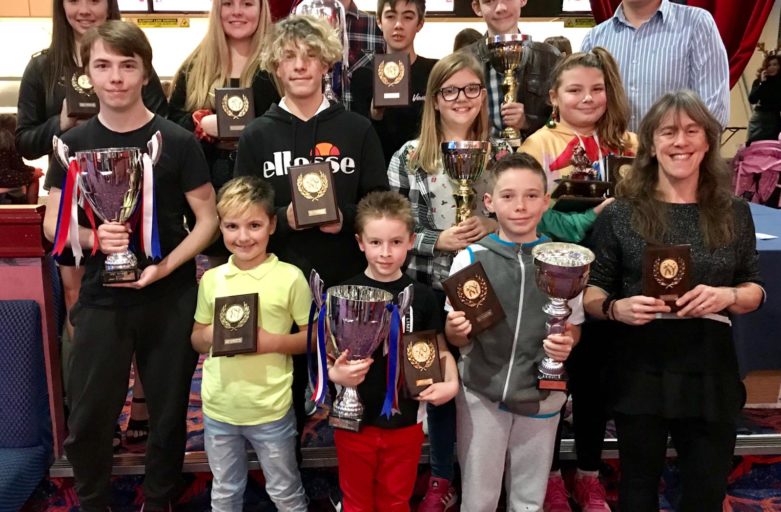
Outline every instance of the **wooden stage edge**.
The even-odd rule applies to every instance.
[[[738,435],[735,451],[735,455],[767,455],[781,453],[781,434],[758,434],[756,435]],[[337,466],[336,453],[334,446],[325,448],[303,448],[302,468],[324,468]],[[114,456],[112,475],[144,475],[144,453],[123,453]],[[205,452],[186,452],[183,468],[183,472],[187,473],[208,472],[209,468]],[[65,456],[55,461],[49,472],[50,478],[73,477],[72,467]],[[573,439],[563,439],[560,454],[562,460],[575,460],[574,443]],[[618,459],[617,443],[615,439],[606,439],[602,455],[604,459]],[[260,466],[254,452],[248,452],[249,470],[259,470]],[[429,461],[429,446],[425,443],[421,457],[420,463],[426,465]],[[668,443],[668,456],[675,457],[675,450]]]

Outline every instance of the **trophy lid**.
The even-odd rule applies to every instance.
[[[595,258],[594,253],[590,250],[577,244],[557,242],[541,243],[532,249],[532,256],[541,263],[559,267],[579,267],[588,266]]]

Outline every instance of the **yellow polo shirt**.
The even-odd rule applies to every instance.
[[[254,425],[276,421],[286,414],[292,403],[292,357],[285,354],[273,353],[269,354],[247,354],[230,357],[209,357],[204,361],[201,391],[204,414],[215,420],[236,425]],[[271,333],[288,334],[293,323],[300,325],[307,325],[311,301],[311,292],[301,271],[295,266],[279,261],[275,255],[271,254],[260,266],[244,272],[234,265],[232,255],[228,263],[205,272],[200,283],[195,318],[198,323],[213,324],[215,297],[227,296],[257,292],[259,296],[258,324]]]

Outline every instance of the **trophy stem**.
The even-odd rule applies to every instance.
[[[345,386],[341,390],[334,401],[332,409],[329,418],[329,425],[336,428],[340,428],[356,432],[360,430],[361,421],[363,416],[364,408],[362,404],[356,387],[351,387]]]
[[[503,93],[503,104],[512,103],[516,101],[517,85],[514,73],[516,68],[515,66],[505,69],[504,77],[501,85]],[[516,147],[520,145],[520,133],[514,127],[504,127],[501,133],[502,137],[510,142],[513,147]],[[517,140],[517,145],[511,142]]]
[[[457,189],[454,195],[456,202],[456,223],[460,223],[465,220],[471,217],[474,204],[474,200],[475,192],[470,183],[465,180],[459,180]]]
[[[567,387],[567,374],[563,362],[556,361],[546,355],[538,366],[538,388],[542,390],[553,390],[566,391]],[[547,334],[561,334],[565,332],[566,326],[566,321],[571,314],[571,310],[566,299],[552,297],[543,307],[543,312],[547,314],[549,318],[546,322]]]

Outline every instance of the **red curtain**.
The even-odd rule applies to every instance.
[[[744,0],[688,0],[686,4],[703,8],[710,12],[714,18],[728,54],[730,70],[730,87],[734,86],[740,77],[754,52],[757,43],[773,6],[774,0],[755,0],[748,2]],[[620,3],[620,0],[590,0],[593,14],[597,24],[611,17]]]

